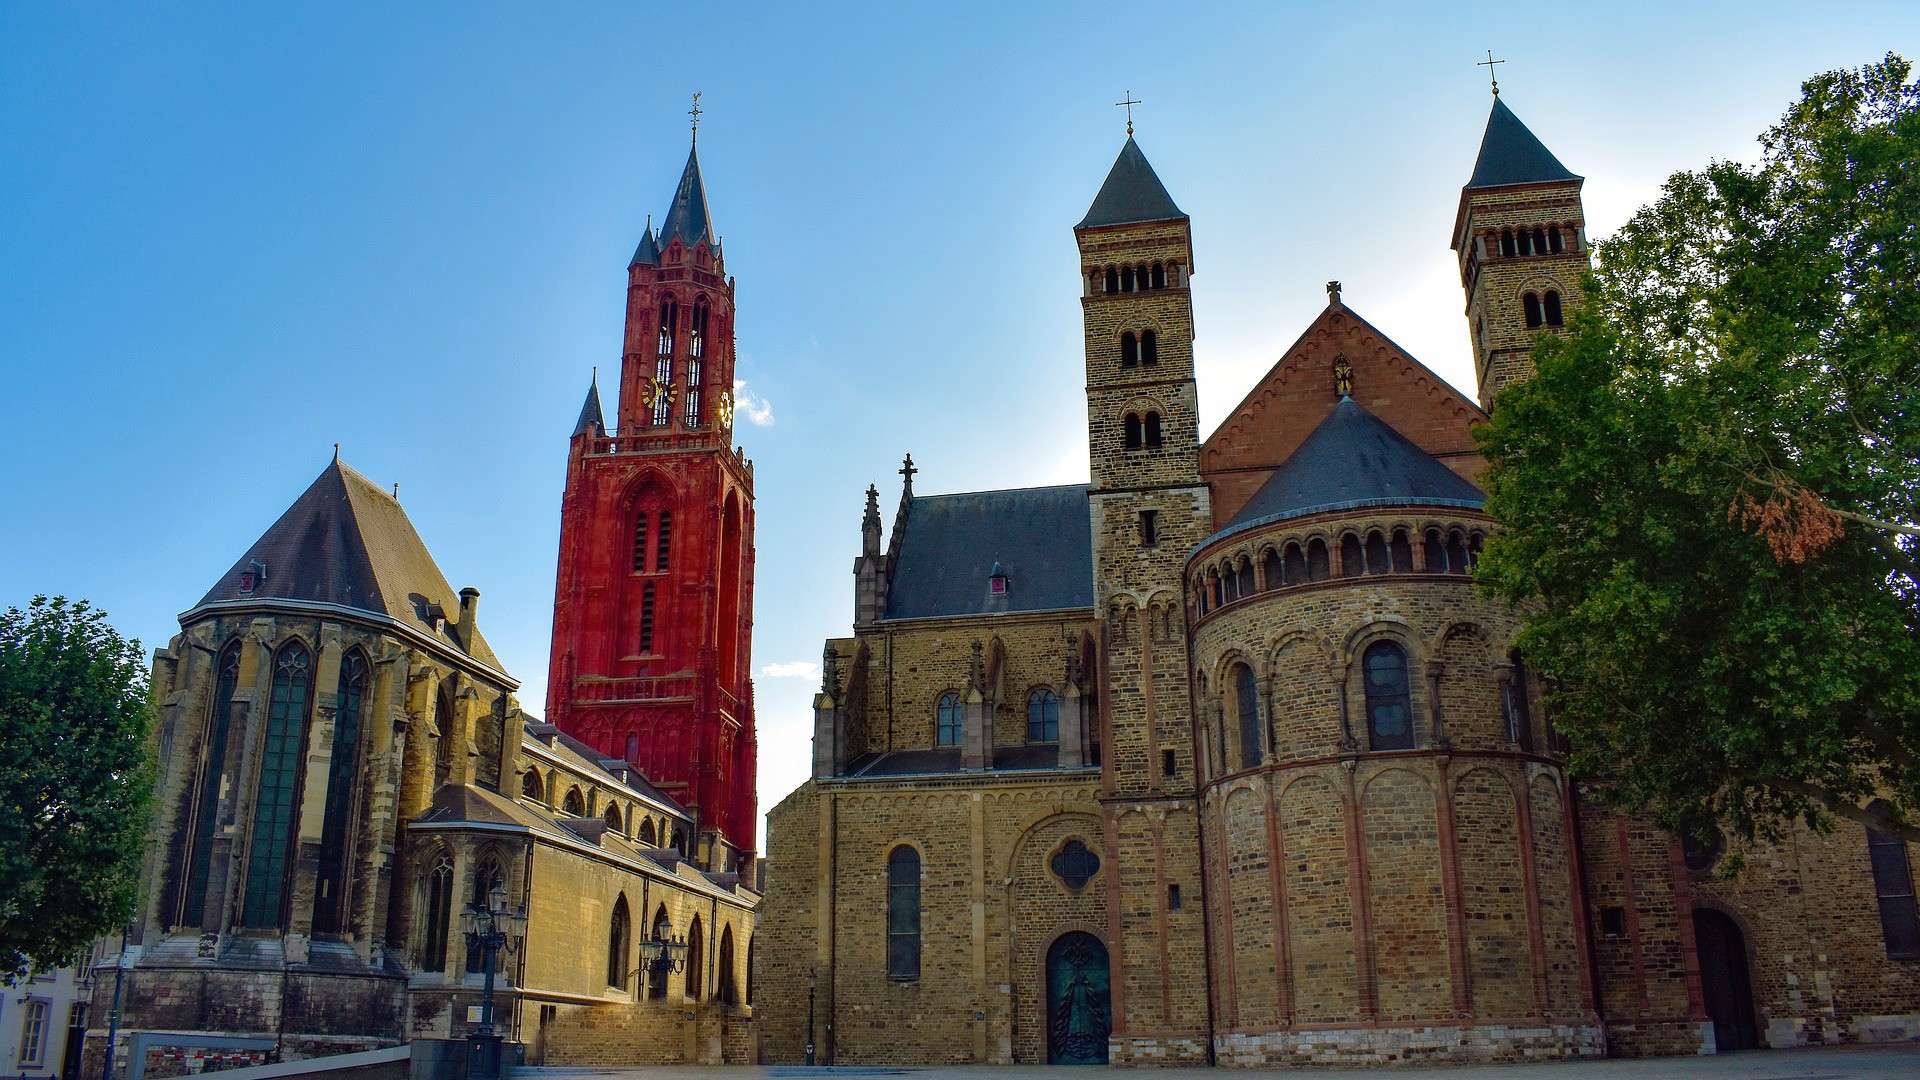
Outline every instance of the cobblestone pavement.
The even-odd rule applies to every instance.
[[[1164,1080],[1222,1080],[1285,1073],[1298,1077],[1359,1072],[1451,1080],[1517,1080],[1539,1076],[1547,1080],[1894,1080],[1920,1080],[1920,1043],[1897,1045],[1744,1052],[1736,1054],[1683,1058],[1630,1059],[1481,1066],[1315,1067],[1287,1069],[1140,1069],[1118,1070],[1032,1066],[877,1067],[670,1067],[619,1069],[526,1068],[514,1071],[518,1080],[867,1080],[871,1078],[905,1077],[909,1080],[1062,1080],[1098,1076]]]

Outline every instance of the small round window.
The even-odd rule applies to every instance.
[[[1098,872],[1100,865],[1099,857],[1080,840],[1076,838],[1067,841],[1050,861],[1051,870],[1069,889],[1080,890]]]
[[[1723,834],[1713,822],[1688,821],[1682,824],[1681,837],[1684,864],[1692,873],[1702,873],[1712,868],[1725,850],[1725,839]]]

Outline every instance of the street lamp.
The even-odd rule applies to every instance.
[[[505,884],[496,881],[486,895],[484,906],[471,906],[462,912],[461,925],[469,951],[478,950],[482,953],[484,978],[480,1025],[470,1035],[470,1063],[469,1076],[475,1080],[491,1080],[500,1076],[500,1046],[503,1039],[494,1026],[494,994],[497,954],[503,949],[513,951],[515,937],[512,931],[524,932],[527,916],[524,910],[508,911]]]
[[[815,1000],[817,981],[815,969],[810,968],[807,977],[809,990],[808,1027],[807,1041],[805,1048],[805,1065],[810,1066],[815,1065]]]
[[[655,980],[664,988],[666,977],[670,974],[681,972],[686,968],[688,944],[685,939],[673,937],[670,931],[657,929],[654,936],[640,943],[640,971],[648,975],[648,984],[646,992],[650,997]]]

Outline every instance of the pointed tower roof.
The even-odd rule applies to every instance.
[[[660,232],[660,242],[662,246],[677,235],[689,250],[704,238],[712,249],[717,248],[718,242],[709,220],[708,203],[695,148],[691,150],[671,207]]]
[[[1185,214],[1175,204],[1133,137],[1129,135],[1089,211],[1076,228],[1081,228],[1185,218]]]
[[[433,560],[394,496],[336,458],[210,590],[182,620],[209,606],[289,602],[352,610],[395,623],[464,653],[504,675],[499,662],[477,630],[470,648],[463,648],[451,633],[459,611],[459,597]],[[257,564],[266,571],[250,592],[242,590],[242,574]]]
[[[1482,491],[1349,397],[1345,397],[1222,530],[1223,534],[1259,524],[1329,510],[1369,506],[1439,505],[1480,509],[1487,499]]]
[[[605,428],[600,398],[597,388],[597,371],[588,392],[575,428],[571,434],[576,437],[584,433],[603,436]]]
[[[1568,170],[1517,117],[1497,95],[1494,101],[1472,177],[1465,186],[1469,189],[1496,187],[1521,184],[1583,179]]]
[[[659,248],[651,224],[651,219],[649,215],[648,224],[629,265],[657,265],[659,261]]]

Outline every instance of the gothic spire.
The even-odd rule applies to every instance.
[[[1474,171],[1465,188],[1474,189],[1581,179],[1566,168],[1507,106],[1502,98],[1495,96]]]
[[[604,435],[605,431],[602,408],[597,386],[597,369],[596,369],[575,428],[571,434],[576,437],[584,433],[598,437]]]
[[[646,229],[641,240],[629,265],[657,265],[659,261],[659,248],[651,225],[651,215],[649,215]]]
[[[671,207],[660,231],[660,243],[665,244],[677,235],[689,250],[704,239],[712,249],[719,249],[718,241],[710,223],[707,198],[697,156],[697,148],[691,149]]]
[[[1076,227],[1081,229],[1109,225],[1178,219],[1187,217],[1177,206],[1130,134],[1086,216]]]

